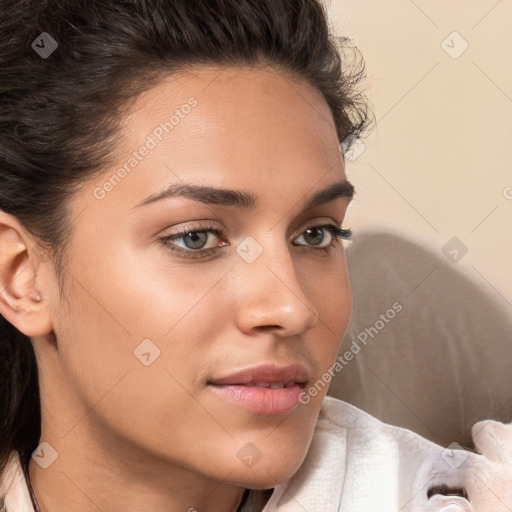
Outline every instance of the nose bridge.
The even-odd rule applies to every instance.
[[[252,237],[248,237],[238,245],[237,250],[240,260],[236,270],[239,274],[240,288],[238,315],[239,327],[247,329],[257,326],[269,325],[281,327],[291,334],[295,332],[299,332],[313,325],[318,317],[317,309],[304,291],[302,284],[298,279],[292,255],[284,237],[280,237],[277,229]]]

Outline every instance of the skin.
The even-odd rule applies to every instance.
[[[236,511],[245,487],[267,489],[291,478],[306,457],[327,385],[307,403],[285,414],[264,416],[226,401],[206,387],[207,380],[261,363],[287,364],[300,361],[309,371],[308,387],[319,379],[334,362],[351,314],[352,304],[343,243],[334,241],[327,229],[315,235],[333,248],[326,253],[304,234],[307,228],[324,224],[342,225],[350,199],[342,196],[307,211],[302,205],[307,195],[346,178],[331,113],[321,93],[307,83],[269,68],[219,68],[202,66],[174,75],[140,96],[125,116],[117,164],[82,187],[69,201],[73,231],[64,273],[65,285],[62,298],[51,260],[40,259],[32,238],[12,216],[0,212],[1,280],[0,312],[22,332],[31,337],[38,359],[42,407],[42,437],[59,455],[46,470],[31,458],[29,473],[42,512],[87,511]],[[173,183],[183,182],[242,190],[255,194],[259,205],[254,211],[209,204],[177,197],[136,208],[143,199]],[[199,103],[129,174],[100,200],[93,193],[145,142],[148,135],[193,95]],[[212,255],[202,259],[186,258],[172,252],[158,238],[175,233],[178,227],[207,227],[210,223],[224,231],[220,236],[210,233],[203,247],[214,248]],[[254,262],[248,264],[235,249],[249,235],[264,249]],[[144,339],[151,339],[161,354],[147,367],[133,353]],[[249,468],[236,455],[249,442],[256,446],[262,457]],[[176,247],[191,251],[183,239],[173,240]]]

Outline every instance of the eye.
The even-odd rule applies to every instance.
[[[351,229],[344,229],[332,224],[325,224],[323,225],[316,225],[308,228],[297,238],[303,238],[309,246],[310,245],[320,248],[327,249],[331,246],[336,245],[340,239],[350,239],[352,234]],[[328,230],[331,239],[325,244],[321,244],[325,238],[325,235],[322,234],[322,230]]]
[[[193,226],[185,228],[178,228],[177,233],[160,238],[160,241],[170,250],[184,257],[199,258],[209,256],[215,252],[215,248],[204,249],[204,244],[212,237],[208,236],[213,233],[216,237],[220,237],[224,234],[222,230],[212,225],[206,226]],[[177,245],[175,241],[183,241],[184,247]]]
[[[229,245],[227,242],[216,246],[204,249],[204,247],[212,234],[220,238],[224,235],[222,230],[212,225],[206,226],[194,226],[178,229],[176,233],[160,238],[159,241],[167,247],[167,248],[181,257],[190,258],[204,258],[214,254],[218,247]],[[343,229],[333,224],[322,224],[308,227],[296,240],[303,238],[306,243],[296,245],[305,245],[309,248],[316,248],[322,251],[327,252],[339,243],[340,239],[350,239],[352,234],[351,229]],[[181,240],[184,246],[180,246],[176,242]],[[326,230],[330,236],[326,238],[324,233]],[[328,242],[323,242],[325,238]]]

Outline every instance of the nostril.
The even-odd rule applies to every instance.
[[[442,485],[438,485],[431,487],[427,492],[427,496],[429,500],[433,495],[455,496],[459,496],[468,500],[468,495],[464,487],[459,487],[449,486],[445,484],[440,484]]]

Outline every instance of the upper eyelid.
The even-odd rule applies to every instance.
[[[167,238],[174,237],[179,238],[191,232],[213,232],[217,231],[220,233],[213,233],[218,236],[225,235],[226,231],[224,228],[213,224],[202,226],[194,225],[177,228],[177,231],[164,236],[163,238]],[[330,220],[319,220],[307,222],[304,224],[297,236],[300,236],[306,230],[312,227],[323,227],[331,225],[339,228],[343,225],[330,218]]]
[[[199,232],[212,233],[219,238],[225,236],[225,230],[216,226],[211,225],[207,226],[192,226],[190,227],[180,228],[180,231],[159,238],[162,240],[180,240],[189,233]],[[321,228],[329,230],[329,226],[335,227],[341,229],[341,224],[331,221],[316,221],[306,224],[294,238],[294,239],[302,236],[307,229],[315,227]],[[215,247],[211,247],[207,249],[197,249],[197,252],[206,251],[215,249]],[[194,249],[186,249],[180,248],[186,251],[196,252]],[[332,231],[330,231],[332,236],[333,236]]]

